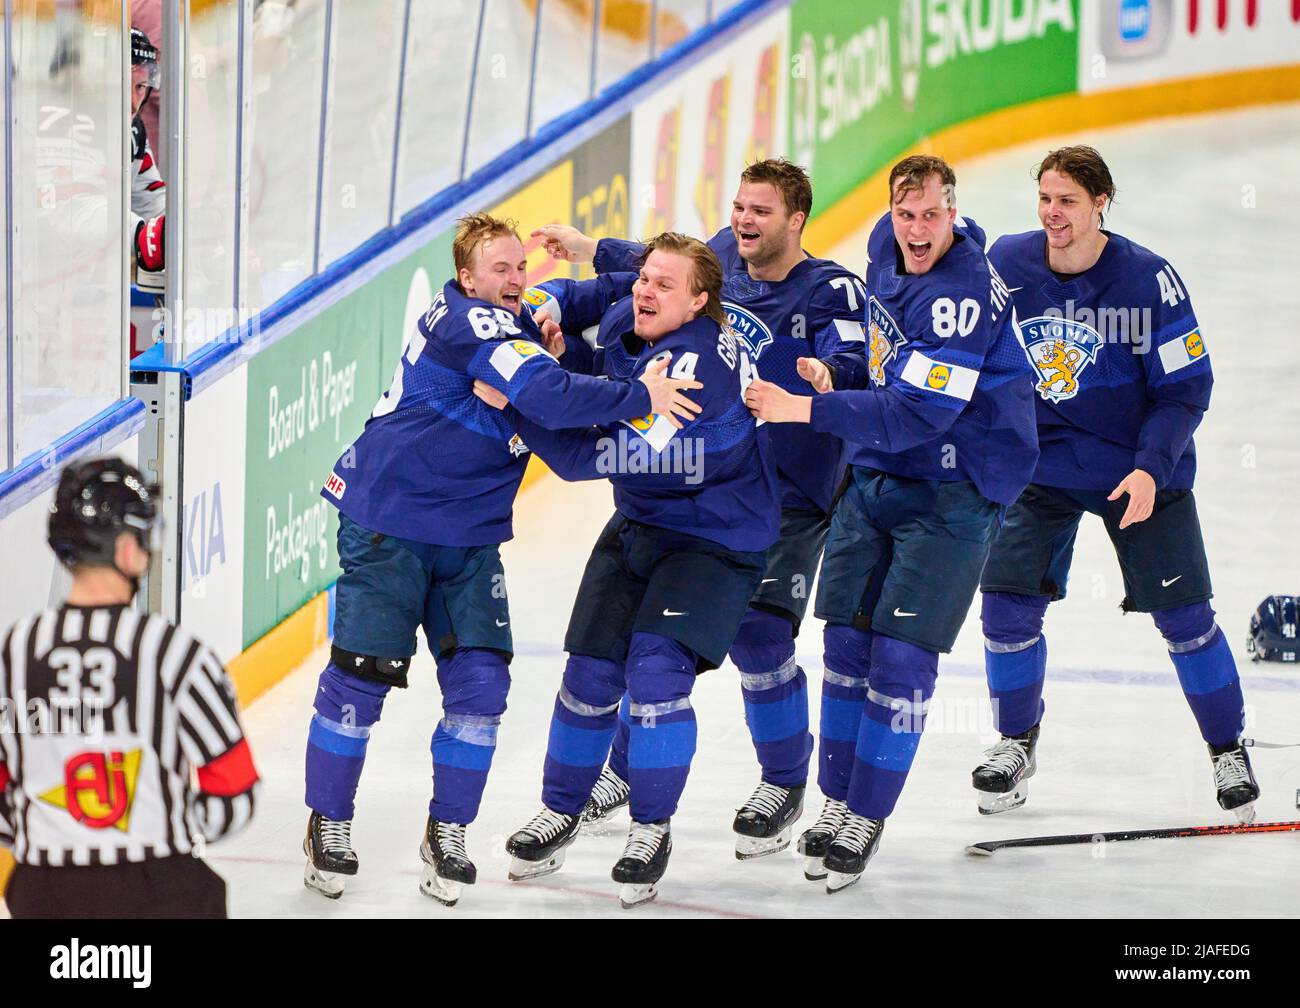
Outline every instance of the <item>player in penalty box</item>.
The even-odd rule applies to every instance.
[[[1042,622],[1050,602],[1063,598],[1077,529],[1084,512],[1101,517],[1117,553],[1125,590],[1122,611],[1150,613],[1167,644],[1178,678],[1211,757],[1218,803],[1249,823],[1259,791],[1241,743],[1244,700],[1233,656],[1210,606],[1211,581],[1192,491],[1196,461],[1192,437],[1209,403],[1212,379],[1210,356],[1182,280],[1162,257],[1101,226],[1115,187],[1101,154],[1089,147],[1067,147],[1048,153],[1037,170],[1040,229],[999,239],[988,255],[1014,293],[1024,346],[1032,367],[1041,456],[1029,487],[1010,509],[982,577],[986,672],[1001,739],[972,774],[981,813],[997,813],[1025,804],[1028,778],[1035,772],[1047,654]]]
[[[954,173],[940,158],[916,155],[894,165],[889,178],[891,209],[875,226],[868,242],[868,358],[852,353],[798,361],[800,372],[820,394],[800,397],[762,380],[753,382],[745,399],[757,417],[773,422],[800,422],[842,437],[851,444],[848,486],[836,505],[821,570],[815,614],[826,621],[818,780],[831,811],[799,840],[808,879],[826,879],[829,893],[855,882],[878,847],[885,820],[892,813],[916,752],[936,678],[939,653],[950,651],[977,588],[979,575],[1005,508],[1024,490],[1037,456],[1031,381],[1014,332],[1008,293],[983,253],[983,231],[956,215]]]
[[[386,390],[356,442],[339,458],[321,494],[340,511],[335,629],[330,661],[321,675],[306,751],[306,802],[311,810],[305,842],[305,884],[333,898],[342,895],[345,878],[359,870],[350,835],[355,797],[369,736],[390,689],[405,687],[419,627],[435,657],[444,710],[432,738],[433,792],[423,845],[421,891],[451,906],[477,873],[464,848],[466,827],[477,814],[506,700],[512,643],[499,544],[511,538],[511,508],[527,463],[528,446],[503,415],[473,396],[476,378],[513,397],[520,414],[545,427],[585,425],[658,412],[671,419],[695,414],[679,390],[700,387],[693,381],[665,378],[662,364],[627,382],[571,374],[559,366],[521,301],[526,285],[524,251],[512,223],[480,214],[461,219],[452,247],[456,273],[418,321]]]
[[[635,433],[645,455],[664,456],[676,440],[694,439],[703,455],[696,477],[664,466],[631,465],[612,475],[617,511],[600,536],[587,563],[564,642],[568,657],[551,724],[543,778],[543,809],[507,841],[513,879],[533,878],[558,870],[581,824],[581,816],[608,753],[625,692],[629,709],[628,776],[631,825],[623,855],[612,870],[625,908],[653,898],[672,849],[670,821],[685,786],[696,743],[696,721],[690,698],[698,673],[717,667],[726,656],[764,571],[766,552],[779,534],[778,485],[766,442],[740,397],[752,367],[742,343],[725,322],[721,300],[722,270],[717,258],[703,242],[668,232],[650,241],[632,293],[602,313],[593,366],[613,379],[639,373],[656,361],[673,360],[672,374],[699,378],[701,413],[678,430],[654,415],[614,428],[549,432],[521,419],[521,432],[549,465],[566,480],[602,478],[604,446],[625,429]]]
[[[792,825],[802,813],[812,751],[806,677],[795,659],[795,644],[828,529],[833,499],[845,473],[844,444],[838,437],[805,425],[784,425],[769,431],[781,497],[781,536],[768,552],[765,571],[728,655],[739,671],[746,720],[761,772],[760,782],[733,820],[736,857],[746,859],[775,853],[788,847]],[[800,244],[813,199],[812,185],[804,169],[778,158],[751,163],[741,174],[728,225],[708,241],[724,266],[723,307],[729,322],[761,376],[796,394],[813,391],[795,367],[800,356],[825,356],[845,351],[860,352],[864,344],[862,280],[837,263],[809,256]],[[553,254],[569,260],[592,259],[599,274],[634,268],[645,249],[638,243],[606,238],[598,242],[567,226],[553,225],[539,229]],[[620,720],[607,765],[596,784],[585,818],[594,825],[626,803],[628,726]]]

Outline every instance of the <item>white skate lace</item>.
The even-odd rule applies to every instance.
[[[323,852],[332,852],[354,853],[351,842],[350,835],[351,820],[340,821],[330,820],[322,817],[320,821],[319,830]]]
[[[530,834],[543,844],[547,843],[567,828],[572,821],[572,817],[552,811],[548,808],[544,808],[524,826],[522,831]]]
[[[1222,791],[1235,786],[1249,784],[1250,778],[1240,749],[1223,753],[1214,757],[1214,773],[1216,789]]]
[[[827,798],[817,821],[811,826],[807,832],[812,834],[819,833],[834,836],[842,825],[847,814],[847,805],[843,801]]]
[[[768,819],[772,819],[784,803],[789,794],[788,789],[765,782],[761,782],[753,793],[741,808],[740,812],[754,811]]]
[[[465,844],[465,825],[439,822],[434,825],[435,839],[444,856],[454,857],[464,860],[468,860]]]
[[[849,813],[834,839],[834,845],[846,848],[857,854],[864,852],[872,838],[879,829],[882,821],[875,819],[869,819]]]
[[[599,809],[606,809],[617,805],[626,800],[629,792],[628,784],[607,767],[602,770],[601,774],[592,791],[591,802]]]
[[[667,827],[659,825],[633,823],[622,858],[631,858],[647,864],[651,861],[668,831]]]
[[[1015,738],[1004,738],[986,752],[986,761],[978,768],[982,771],[996,771],[1012,776],[1028,766],[1028,752],[1023,742]]]

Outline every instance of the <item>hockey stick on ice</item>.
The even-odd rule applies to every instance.
[[[1145,839],[1172,838],[1292,831],[1300,831],[1300,821],[1179,827],[1039,837],[1022,838],[982,842],[965,847],[967,854],[989,856],[1002,848],[1052,846],[1078,844],[1089,844],[1099,841],[1121,841]]]

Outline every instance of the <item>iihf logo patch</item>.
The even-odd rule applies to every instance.
[[[1079,390],[1079,377],[1089,364],[1094,362],[1103,340],[1097,330],[1080,322],[1058,316],[1039,316],[1020,323],[1021,338],[1027,355],[1039,378],[1036,389],[1043,399],[1050,402],[1058,402],[1075,397]]]
[[[740,336],[748,348],[751,360],[757,360],[764,348],[771,344],[774,338],[769,327],[756,316],[743,307],[731,302],[724,301],[723,306],[727,321],[736,334]]]
[[[870,379],[874,385],[883,386],[886,380],[886,367],[897,355],[905,339],[890,315],[876,298],[872,297],[869,304],[867,346]]]

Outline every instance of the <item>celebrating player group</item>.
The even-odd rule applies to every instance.
[[[568,847],[627,809],[631,828],[612,873],[625,908],[654,899],[673,850],[671,822],[691,771],[698,729],[690,695],[698,676],[734,664],[761,777],[733,820],[737,859],[784,851],[803,812],[814,750],[822,809],[797,840],[805,877],[836,893],[859,879],[878,849],[917,752],[942,654],[950,651],[978,589],[997,741],[971,775],[980,813],[999,813],[1025,804],[1044,715],[1045,609],[1065,592],[1075,535],[1084,511],[1101,517],[1123,570],[1124,611],[1151,613],[1207,747],[1219,805],[1249,822],[1259,792],[1242,742],[1243,698],[1232,654],[1210,606],[1210,579],[1193,497],[1194,432],[1209,402],[1212,366],[1184,284],[1165,259],[1102,227],[1115,185],[1097,150],[1070,146],[1048,153],[1036,171],[1039,229],[994,241],[957,209],[955,173],[940,157],[908,156],[889,172],[889,209],[870,232],[865,276],[804,252],[801,239],[814,199],[808,174],[782,159],[759,161],[741,172],[728,228],[706,240],[670,232],[640,242],[590,238],[566,225],[537,230],[554,258],[594,264],[596,279],[527,285],[525,254],[514,224],[481,213],[461,219],[453,247],[455,273],[414,327],[387,392],[324,483],[323,496],[340,510],[335,639],[315,697],[306,757],[306,885],[336,899],[360,866],[350,830],[368,739],[391,689],[405,687],[420,626],[435,657],[444,713],[432,735],[433,791],[421,849],[421,891],[450,906],[477,880],[465,833],[477,815],[509,689],[512,646],[500,544],[511,537],[511,511],[530,452],[566,480],[609,479],[617,508],[591,547],[569,621],[546,751],[537,753],[542,805],[507,841],[510,878],[522,883],[561,869]],[[794,654],[814,578],[825,653],[818,740],[810,733],[807,679]]]

